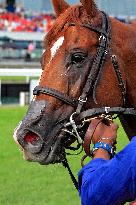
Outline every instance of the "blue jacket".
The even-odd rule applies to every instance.
[[[98,158],[93,160],[83,167],[81,171],[80,171],[78,175],[79,183],[79,192],[81,199],[81,201],[82,205],[123,205],[125,202],[132,201],[136,198],[136,137],[134,137],[131,141],[122,151],[117,154],[116,154],[114,158],[110,160],[106,160]]]

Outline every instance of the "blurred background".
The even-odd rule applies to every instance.
[[[0,205],[79,205],[80,201],[77,193],[65,169],[60,165],[53,165],[46,167],[38,164],[25,162],[20,151],[13,141],[12,136],[15,128],[24,115],[27,109],[27,107],[32,97],[32,92],[33,88],[36,84],[41,72],[40,63],[41,55],[43,51],[42,44],[43,38],[50,29],[55,19],[55,15],[50,0],[0,0]],[[106,11],[110,15],[127,24],[136,24],[136,0],[96,0],[99,9]],[[77,176],[78,170],[81,168],[80,163],[81,155],[76,157],[68,157],[75,176]],[[126,137],[122,128],[119,128],[119,137],[117,147],[117,152],[128,143],[128,139]],[[73,4],[79,2],[76,0],[67,0],[68,3]]]

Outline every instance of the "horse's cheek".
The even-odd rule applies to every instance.
[[[102,82],[98,84],[94,94],[93,95],[98,105],[99,104],[101,106],[112,106],[110,107],[122,106],[122,102],[123,104],[121,93],[118,87],[118,84],[115,84],[115,81],[113,86],[112,82],[102,81],[104,82]]]

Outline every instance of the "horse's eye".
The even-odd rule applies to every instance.
[[[83,63],[83,62],[85,59],[85,55],[81,54],[77,53],[79,54],[75,53],[77,54],[73,54],[71,57],[71,62],[72,64]]]

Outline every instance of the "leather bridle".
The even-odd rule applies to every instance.
[[[76,118],[80,121],[82,122],[87,118],[91,118],[98,115],[103,114],[109,115],[118,114],[136,115],[136,110],[133,108],[126,108],[126,87],[121,74],[119,67],[118,61],[116,55],[113,55],[112,52],[110,45],[111,33],[111,25],[109,17],[103,12],[101,12],[102,16],[102,28],[98,28],[88,23],[81,24],[81,26],[91,30],[99,34],[99,45],[97,49],[97,52],[91,67],[90,68],[90,72],[89,74],[81,95],[78,99],[71,98],[71,97],[55,89],[47,87],[36,86],[33,92],[34,95],[39,95],[40,93],[48,95],[56,98],[60,100],[73,107],[77,110],[72,114],[70,118],[71,118],[70,122],[66,123],[64,127],[71,125],[73,129],[74,130],[78,140],[82,143],[82,140],[79,135],[77,129],[75,122],[73,119],[73,115],[76,114]],[[106,107],[89,109],[84,111],[81,111],[84,109],[82,109],[87,100],[89,93],[93,93],[93,98],[95,102],[95,93],[97,85],[98,80],[105,62],[106,60],[107,54],[109,54],[112,63],[118,80],[118,84],[121,92],[123,102],[123,106],[121,107]],[[76,188],[78,188],[77,182],[76,182],[71,173],[71,171],[67,162],[67,160],[66,159],[63,163],[68,169],[70,174],[72,178],[73,183],[75,184]],[[70,23],[69,26],[76,26],[76,24],[74,23]]]
[[[34,89],[33,94],[35,95],[39,95],[40,93],[52,96],[58,99],[75,108],[76,108],[76,112],[79,116],[79,119],[82,119],[82,116],[84,116],[81,111],[82,111],[83,105],[87,102],[87,98],[89,94],[89,93],[93,93],[93,97],[95,101],[95,99],[94,95],[97,84],[98,79],[105,62],[107,54],[109,53],[111,58],[111,61],[115,70],[119,84],[118,84],[120,89],[123,101],[123,107],[105,108],[94,108],[83,112],[85,112],[85,117],[90,117],[103,112],[106,114],[132,114],[132,115],[136,114],[136,113],[133,108],[125,108],[126,100],[126,89],[125,84],[123,81],[116,55],[112,55],[111,48],[110,49],[111,30],[111,26],[109,17],[104,12],[100,12],[102,13],[102,27],[101,29],[93,26],[89,24],[81,24],[81,26],[91,30],[99,34],[100,35],[99,40],[99,46],[98,46],[96,55],[92,65],[85,85],[82,92],[81,96],[77,99],[72,98],[66,94],[63,93],[55,89],[47,87],[36,86]],[[69,26],[76,26],[76,24],[74,23],[70,23]]]

